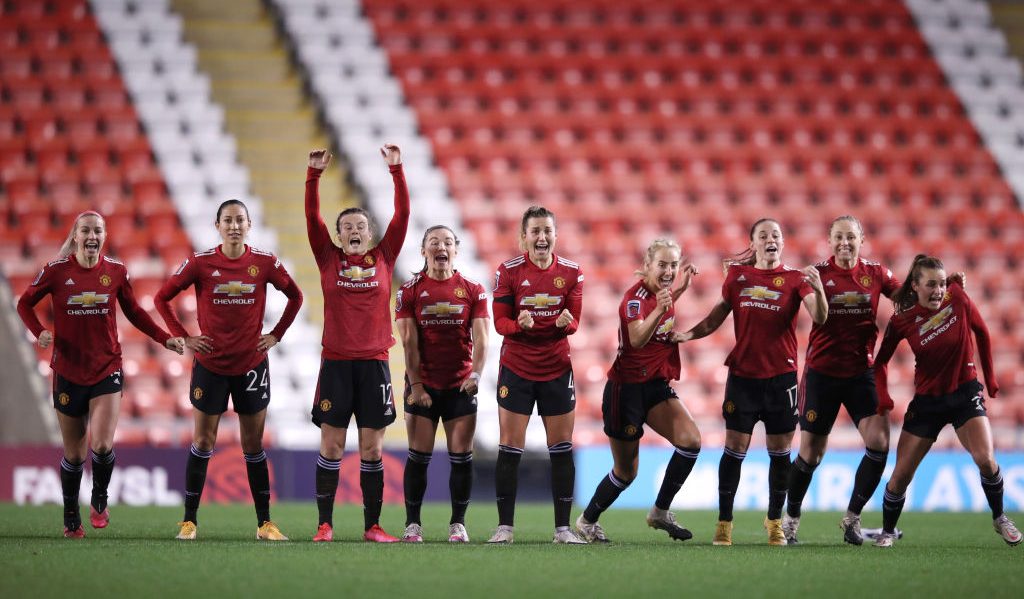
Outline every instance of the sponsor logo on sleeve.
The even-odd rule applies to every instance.
[[[641,306],[641,302],[638,300],[629,300],[627,303],[627,318],[634,318],[638,317],[640,312]]]

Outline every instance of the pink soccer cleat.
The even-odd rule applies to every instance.
[[[333,542],[333,530],[331,525],[325,522],[325,523],[320,524],[314,537],[312,538],[313,542]]]
[[[392,543],[399,542],[399,539],[386,533],[378,524],[375,524],[365,532],[363,537],[365,541],[380,543]]]
[[[102,512],[97,512],[94,507],[90,506],[90,523],[94,529],[99,529],[106,528],[109,523],[109,509],[105,508]]]
[[[85,537],[84,526],[79,525],[77,529],[71,530],[65,527],[63,530],[63,535],[65,538],[80,539]]]

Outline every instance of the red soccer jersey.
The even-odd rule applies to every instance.
[[[155,299],[156,307],[175,336],[190,336],[176,315],[170,301],[180,292],[194,284],[196,290],[198,318],[201,334],[211,337],[212,353],[196,353],[195,358],[210,371],[229,376],[245,373],[263,361],[267,354],[256,349],[262,330],[268,282],[286,294],[288,303],[279,323],[271,332],[279,341],[294,319],[302,302],[301,292],[277,258],[272,254],[247,246],[243,254],[235,259],[228,258],[219,247],[196,253],[186,260],[163,286]]]
[[[876,318],[880,296],[889,296],[902,284],[888,269],[875,262],[860,259],[851,270],[837,266],[833,257],[816,265],[828,300],[828,318],[824,324],[813,323],[810,333],[807,356],[808,366],[817,372],[834,377],[851,377],[865,372],[873,364],[873,354],[878,332]]]
[[[308,167],[305,196],[305,211],[309,241],[320,272],[324,299],[325,319],[322,342],[324,358],[332,360],[388,360],[388,349],[395,343],[390,314],[390,302],[394,265],[405,239],[409,218],[409,196],[401,164],[389,167],[395,184],[394,215],[380,243],[366,253],[359,255],[348,255],[333,243],[331,235],[320,214],[318,188],[321,170]]]
[[[736,345],[727,358],[725,363],[734,375],[750,378],[768,378],[797,370],[796,318],[803,298],[814,291],[804,280],[801,272],[784,265],[766,271],[749,265],[734,265],[729,267],[721,294],[733,311]]]
[[[504,263],[497,269],[494,293],[494,315],[496,332],[504,336],[499,363],[521,377],[536,381],[553,380],[571,368],[570,353],[567,335],[574,333],[578,326],[582,308],[583,275],[578,264],[556,255],[548,268],[542,269],[529,260],[528,255],[524,254]],[[522,330],[517,321],[520,310],[529,310],[535,325],[529,330]],[[573,321],[564,329],[555,325],[558,316],[566,308],[573,316]]]
[[[404,284],[396,293],[396,319],[414,318],[417,324],[420,365],[420,377],[425,385],[434,389],[458,388],[472,370],[472,320],[489,317],[486,295],[483,285],[467,279],[456,271],[450,279],[439,281],[420,273]]]
[[[641,279],[627,291],[619,307],[619,318],[620,322],[618,354],[608,374],[610,380],[625,383],[641,383],[656,379],[676,380],[680,377],[681,368],[678,344],[669,340],[675,321],[674,307],[670,308],[660,319],[655,333],[643,348],[635,348],[630,344],[628,327],[630,323],[646,319],[657,307],[656,293],[648,290]]]
[[[129,321],[140,330],[163,346],[170,337],[137,303],[124,265],[120,262],[102,255],[93,268],[82,267],[74,255],[48,263],[18,301],[17,310],[26,325],[37,338],[45,330],[32,308],[47,294],[51,294],[54,311],[53,351],[50,368],[72,383],[86,386],[95,384],[121,367],[121,348],[118,340],[114,302],[115,297]]]
[[[991,345],[988,330],[976,307],[961,287],[954,283],[948,286],[947,294],[937,311],[919,305],[894,315],[887,326],[878,354],[875,374],[880,400],[891,403],[887,388],[887,364],[901,339],[907,339],[915,356],[915,393],[923,395],[941,395],[953,392],[962,384],[978,377],[974,362],[974,342],[971,331],[977,336],[979,353],[989,395],[993,398],[999,390],[992,364]]]

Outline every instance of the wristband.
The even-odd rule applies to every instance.
[[[481,378],[479,373],[475,372],[471,372],[468,378],[471,380],[479,382],[480,378]]]

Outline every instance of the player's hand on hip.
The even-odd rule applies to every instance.
[[[324,170],[330,162],[332,157],[331,153],[326,149],[318,149],[310,152],[309,155],[308,166],[320,170]]]
[[[39,347],[44,349],[49,347],[53,340],[53,333],[48,330],[43,330],[40,334],[37,340]]]
[[[168,349],[175,352],[180,355],[184,355],[185,343],[185,339],[182,337],[172,337],[166,341],[165,346]]]
[[[426,408],[430,408],[432,405],[432,399],[422,383],[417,383],[412,386],[410,395],[414,405],[420,406]]]
[[[526,330],[532,329],[534,325],[534,321],[532,315],[529,311],[525,310],[521,310],[518,316],[517,321],[521,329]]]
[[[194,336],[186,337],[184,341],[186,347],[195,353],[209,353],[213,351],[212,340],[209,336],[202,335],[198,336]]]
[[[265,334],[260,337],[257,347],[258,351],[265,352],[267,351],[279,343],[279,341],[274,335],[270,334]]]
[[[464,382],[460,385],[460,391],[470,395],[476,395],[478,391],[479,373],[471,372]]]
[[[401,164],[401,149],[395,144],[386,143],[381,147],[380,151],[387,164],[390,166]]]

